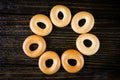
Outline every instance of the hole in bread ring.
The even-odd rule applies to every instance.
[[[36,43],[34,43],[30,45],[30,50],[33,51],[37,49],[38,48],[38,44]]]
[[[76,64],[76,60],[74,59],[68,59],[68,62],[71,66],[75,66]]]
[[[58,14],[58,18],[62,20],[64,17],[63,13],[60,11]]]
[[[49,67],[51,67],[53,63],[53,60],[52,59],[48,59],[46,62],[46,66]]]
[[[89,39],[85,39],[83,42],[86,47],[90,47],[92,44],[92,43]]]
[[[37,23],[37,24],[41,29],[45,29],[46,27],[44,23],[40,22]]]

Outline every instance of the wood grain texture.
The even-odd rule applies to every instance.
[[[72,0],[74,1],[68,0],[64,1],[58,0],[59,1],[37,0],[0,0],[0,80],[10,80],[8,79],[17,80],[120,80],[120,73],[119,75],[120,69],[120,19],[120,7],[119,9],[120,1],[118,0],[87,0]],[[72,15],[72,16],[78,12],[81,11],[87,11],[93,14],[95,18],[95,23],[94,28],[89,32],[95,34],[100,39],[100,43],[101,43],[99,51],[93,56],[88,57],[84,55],[85,61],[85,65],[83,69],[77,73],[75,74],[70,74],[65,71],[61,66],[60,70],[55,74],[50,76],[44,74],[39,70],[38,65],[38,58],[34,59],[27,57],[24,53],[22,49],[22,44],[25,38],[28,36],[33,34],[29,27],[29,22],[32,16],[36,14],[41,13],[46,15],[49,16],[49,13],[52,7],[58,4],[60,4],[65,5],[70,8]],[[51,50],[56,51],[60,57],[62,53],[67,49],[71,48],[76,49],[75,43],[76,39],[79,35],[72,31],[70,24],[65,28],[60,29],[54,26],[53,25],[54,28],[51,34],[45,37],[44,37],[47,43],[47,50]]]

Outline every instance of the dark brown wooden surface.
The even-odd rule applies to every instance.
[[[0,80],[6,80],[10,79],[15,80],[120,80],[120,10],[119,6],[120,4],[119,0],[103,0],[105,1],[99,0],[78,0],[70,1],[72,0],[60,1],[56,1],[36,0],[0,0]],[[22,49],[22,44],[25,38],[28,36],[33,34],[29,27],[29,22],[32,16],[36,14],[41,13],[46,15],[49,16],[49,13],[52,7],[57,4],[61,4],[65,5],[70,8],[72,15],[72,16],[76,13],[80,11],[87,11],[93,14],[95,18],[95,23],[94,28],[89,32],[95,34],[99,39],[101,44],[100,47],[99,51],[93,56],[88,57],[84,56],[85,60],[85,64],[83,69],[77,73],[75,74],[70,74],[65,71],[61,66],[60,70],[55,74],[50,76],[44,74],[39,70],[38,65],[38,58],[34,59],[30,58],[24,54],[23,50]],[[61,57],[62,52],[66,50],[71,48],[76,49],[75,43],[76,39],[79,35],[72,31],[70,24],[65,28],[60,29],[54,26],[54,28],[51,34],[45,37],[44,37],[47,43],[47,50],[51,50],[56,51]]]

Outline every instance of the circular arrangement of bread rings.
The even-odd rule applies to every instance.
[[[95,35],[91,34],[83,34],[81,35],[77,38],[76,43],[77,48],[82,54],[87,55],[91,55],[95,54],[98,50],[100,45],[100,43],[98,39]],[[86,47],[84,43],[84,40],[90,40],[92,43],[90,47]]]
[[[87,33],[88,32],[93,28],[94,24],[94,18],[91,13],[89,13],[85,11],[80,11],[82,12],[79,12],[73,16],[71,23],[71,26],[72,28],[75,32],[80,34],[81,33]],[[85,19],[85,24],[83,26],[79,26],[79,21],[83,19]]]
[[[84,64],[84,59],[82,55],[76,50],[72,49],[68,49],[70,50],[67,50],[63,53],[61,58],[62,62],[62,65],[65,70],[70,73],[75,73],[79,71],[81,68],[82,70],[82,68]],[[76,60],[76,65],[74,66],[70,65],[68,62],[69,59],[73,59]]]
[[[39,56],[45,51],[46,47],[46,43],[44,39],[44,38],[41,37],[37,35],[30,35],[32,36],[28,36],[23,43],[23,50],[27,56],[34,58],[38,57]],[[32,45],[33,44],[38,44],[38,45],[37,49],[33,50],[34,51],[30,50],[30,45]]]
[[[36,14],[38,15],[33,16],[30,21],[30,29],[36,34],[41,36],[45,36],[49,34],[50,34],[50,33],[52,30],[52,24],[49,18],[45,15],[41,14]],[[39,26],[36,24],[40,22],[44,24],[45,24],[45,28],[44,29],[39,27]]]
[[[84,59],[82,55],[83,54],[89,56],[94,54],[98,51],[100,44],[99,40],[95,35],[88,33],[86,32],[88,32],[93,28],[94,24],[94,18],[92,14],[88,12],[84,11],[79,12],[75,14],[71,20],[71,14],[70,9],[65,6],[61,5],[57,5],[53,7],[50,12],[50,19],[46,16],[42,14],[38,14],[32,17],[30,21],[30,28],[35,35],[28,36],[23,43],[23,50],[27,56],[34,58],[40,56],[38,64],[39,65],[39,69],[45,74],[51,75],[52,74],[56,73],[59,69],[62,63],[63,68],[68,72],[71,73],[75,73],[79,71],[83,68],[84,64]],[[73,49],[69,49],[64,52],[60,59],[57,53],[53,51],[46,51],[45,53],[46,47],[46,43],[43,37],[40,36],[45,36],[51,33],[52,29],[52,23],[57,27],[66,27],[70,22],[71,21],[71,26],[74,32],[75,31],[77,33],[82,34],[77,38],[76,42],[76,46],[78,50],[78,51]],[[37,49],[33,50],[30,49],[30,46],[33,44],[38,44],[38,45]],[[91,46],[87,47],[84,43],[85,40],[87,40],[91,41]],[[79,25],[79,21],[83,19],[85,19],[85,24],[82,26]],[[53,62],[51,66],[49,67],[46,65],[48,60],[52,60]],[[38,24],[39,22],[45,24],[45,28],[39,27]],[[71,65],[69,62],[70,60],[74,60],[76,63],[75,65]],[[60,12],[63,14],[63,18],[61,20],[58,16]]]
[[[52,23],[58,27],[64,27],[68,25],[71,19],[71,13],[69,9],[65,6],[61,5],[57,5],[55,6],[51,9],[50,16]],[[59,19],[58,15],[60,12],[63,13],[63,18],[61,19]]]
[[[53,74],[56,73],[59,69],[61,64],[60,59],[56,52],[52,51],[48,51],[44,53],[40,56],[38,66],[39,64],[39,67],[43,73],[51,75],[49,74]],[[53,61],[53,63],[51,67],[47,67],[46,65],[46,61],[50,59],[54,60]]]

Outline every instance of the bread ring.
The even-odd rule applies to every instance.
[[[58,27],[64,27],[68,25],[71,19],[71,13],[69,9],[65,6],[61,5],[57,5],[55,6],[51,9],[50,16],[52,23]],[[61,19],[59,19],[58,14],[60,12],[64,13],[63,14],[63,18]]]
[[[38,64],[41,71],[46,74],[50,75],[56,73],[59,69],[61,64],[60,59],[56,52],[52,51],[48,51],[44,53],[40,56]],[[53,63],[51,67],[47,67],[46,65],[46,61],[50,59],[54,60],[53,61]]]
[[[35,58],[39,56],[44,52],[46,48],[46,44],[45,40],[41,37],[37,35],[30,35],[32,36],[28,36],[23,43],[23,50],[27,56],[34,58]],[[34,51],[30,50],[30,47],[32,44],[36,44],[34,43],[38,44],[38,45],[37,49],[33,50]]]
[[[75,73],[82,69],[82,68],[84,64],[84,59],[82,55],[76,50],[72,49],[68,49],[70,50],[66,50],[62,55],[61,59],[62,61],[62,65],[65,70],[70,73]],[[76,60],[76,65],[74,66],[70,65],[68,62],[69,59],[72,59]]]
[[[33,16],[30,21],[30,29],[36,34],[41,36],[45,36],[51,33],[52,29],[52,24],[49,18],[46,16],[42,14],[38,14],[34,16]],[[45,24],[45,28],[44,29],[40,28],[37,24],[39,22],[44,23]]]
[[[80,34],[81,33],[87,33],[88,32],[93,28],[94,24],[94,18],[92,14],[84,11],[80,12],[79,12],[73,16],[73,18],[71,22],[71,26],[73,30],[74,32],[75,30],[75,32]],[[83,19],[85,19],[86,22],[85,23],[83,26],[79,26],[79,21]]]
[[[100,45],[100,43],[98,39],[95,35],[91,34],[83,34],[79,36],[76,41],[76,45],[78,49],[82,54],[87,55],[91,55],[95,54],[98,50]],[[90,47],[86,47],[84,43],[84,40],[89,40],[93,43],[92,44]]]

